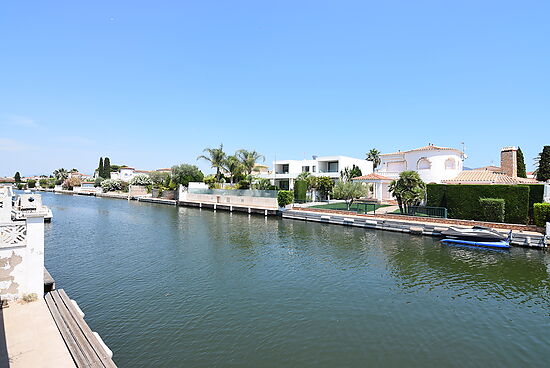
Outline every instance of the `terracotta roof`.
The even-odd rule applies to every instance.
[[[426,146],[418,148],[405,151],[401,151],[392,153],[381,154],[380,156],[393,155],[405,153],[407,153],[419,151],[434,151],[438,150],[447,151],[455,151],[461,153],[459,154],[463,154],[463,152],[457,149],[453,148],[436,146],[431,144]]]
[[[534,178],[518,178],[520,177],[516,178],[517,181],[522,184],[542,184],[544,183],[540,182]]]
[[[443,181],[448,184],[517,184],[518,182],[513,178],[507,175],[487,170],[469,170],[467,171],[463,171],[456,176],[456,177],[452,179],[447,180]]]
[[[486,166],[474,169],[472,170],[484,170],[496,172],[501,172],[501,167],[494,166],[490,165],[491,166]]]
[[[371,174],[366,175],[352,178],[352,180],[394,180],[392,179],[375,173],[371,173]]]
[[[120,166],[119,171],[125,169],[135,170],[135,168],[126,166],[125,167],[121,167]]]
[[[171,168],[159,168],[161,169],[157,169],[154,171],[172,171]]]
[[[136,173],[149,173],[152,171],[142,170],[135,170]]]

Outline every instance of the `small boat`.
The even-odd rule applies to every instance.
[[[502,248],[510,248],[510,243],[512,236],[512,231],[510,231],[507,237],[504,235],[492,229],[479,226],[468,229],[463,229],[451,227],[447,230],[443,231],[441,234],[447,237],[440,242],[451,245],[464,245],[481,247]]]

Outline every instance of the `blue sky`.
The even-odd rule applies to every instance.
[[[550,2],[546,1],[269,1],[13,1],[0,4],[0,175],[49,173],[60,166],[92,173],[100,156],[109,156],[112,163],[150,169],[188,162],[210,171],[205,163],[195,161],[202,149],[223,143],[229,153],[239,148],[254,149],[264,154],[269,163],[274,159],[299,159],[313,155],[345,155],[361,157],[373,146],[383,152],[414,148],[431,143],[459,148],[465,142],[469,168],[498,163],[501,146],[518,145],[523,149],[529,169],[544,144],[550,144]]]

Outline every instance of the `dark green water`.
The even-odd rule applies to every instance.
[[[114,360],[121,367],[427,367],[547,367],[550,356],[550,254],[540,251],[515,248],[509,252],[445,247],[432,238],[296,221],[124,201],[45,193],[42,200],[54,211],[54,221],[46,226],[46,264],[59,286],[80,304],[92,329],[98,332],[114,352]]]

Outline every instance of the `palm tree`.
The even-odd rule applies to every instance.
[[[66,169],[62,168],[61,168],[54,171],[53,174],[57,180],[62,181],[66,180],[68,177],[68,173]]]
[[[229,173],[230,177],[230,184],[233,184],[234,178],[235,176],[240,174],[243,170],[243,165],[235,155],[231,155],[226,158],[224,164],[224,169]]]
[[[224,167],[226,156],[225,152],[223,150],[223,144],[220,144],[220,148],[206,148],[202,151],[209,154],[207,155],[199,155],[196,160],[203,159],[211,163],[211,167],[216,169],[216,179],[219,180],[221,176],[221,171]]]
[[[389,187],[389,190],[397,200],[401,213],[408,213],[409,207],[419,205],[424,199],[426,191],[426,185],[422,180],[417,172],[413,171],[405,171],[401,172],[398,180],[392,181]]]
[[[255,165],[256,165],[257,161],[262,160],[262,163],[265,159],[264,156],[255,151],[249,151],[243,149],[236,151],[236,155],[241,162],[247,175],[251,175]]]
[[[380,152],[376,149],[372,148],[367,154],[367,158],[366,159],[373,162],[373,169],[376,170],[376,168],[380,165],[381,161],[380,156]]]

